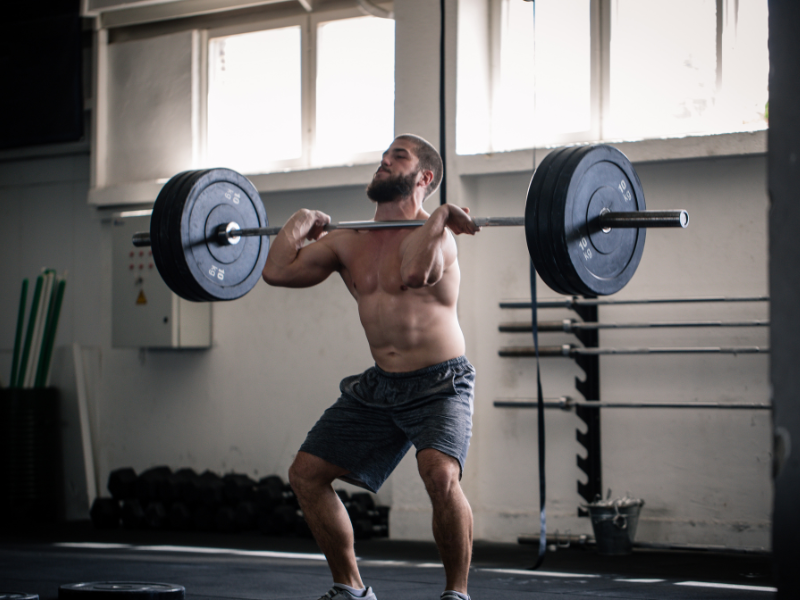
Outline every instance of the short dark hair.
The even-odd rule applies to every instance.
[[[402,139],[410,141],[414,144],[414,151],[419,161],[420,169],[433,171],[433,179],[426,189],[425,200],[437,190],[442,180],[443,176],[444,167],[442,159],[439,153],[428,141],[421,137],[413,134],[400,134],[395,139]]]

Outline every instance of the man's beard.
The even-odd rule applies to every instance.
[[[392,176],[380,179],[373,179],[369,184],[366,189],[367,196],[376,203],[384,203],[391,202],[400,198],[408,197],[412,194],[419,170],[404,176],[402,175]]]

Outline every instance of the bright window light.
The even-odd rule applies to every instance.
[[[362,153],[384,150],[392,140],[394,132],[394,67],[394,20],[371,17],[361,17],[322,23],[317,28],[316,103],[315,145],[312,159],[315,164],[343,164]]]
[[[673,0],[669,3],[650,0],[616,0],[612,8],[611,36],[610,119],[606,124],[606,136],[630,138],[674,135],[702,130],[704,121],[713,109],[716,84],[716,0]]]
[[[208,164],[215,166],[224,166],[248,173],[264,172],[277,162],[300,158],[302,154],[301,47],[301,28],[297,26],[216,38],[209,40],[209,62],[207,144]]]
[[[740,0],[723,2],[720,53],[717,46],[717,2],[713,0],[673,0],[668,3],[657,0],[615,0],[612,10],[610,63],[611,67],[609,120],[605,124],[605,137],[626,139],[699,133],[715,133],[766,128],[764,116],[767,97],[768,56],[767,39],[767,0]]]
[[[504,0],[502,4],[500,30],[499,80],[496,85],[492,113],[492,150],[514,150],[548,142],[565,134],[587,131],[591,128],[591,27],[590,0],[537,0],[536,5],[536,33],[535,58],[536,68],[534,73],[533,19],[532,4],[515,0]]]
[[[728,0],[724,14],[725,21],[721,52],[721,85],[718,91],[716,122],[711,125],[715,130],[732,131],[765,129],[767,125],[765,112],[768,95],[769,57],[768,50],[768,0],[737,0],[735,4]]]

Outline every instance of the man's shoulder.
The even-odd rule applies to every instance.
[[[357,238],[358,236],[357,231],[340,229],[331,231],[317,240],[315,243],[323,245],[332,251],[340,257],[349,249],[354,247],[358,242]]]

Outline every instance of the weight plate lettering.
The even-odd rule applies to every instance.
[[[194,182],[185,199],[180,220],[180,237],[184,259],[190,273],[189,279],[211,300],[232,300],[240,297],[249,291],[260,279],[269,248],[269,238],[265,236],[242,237],[232,252],[220,246],[215,236],[208,240],[206,233],[209,228],[213,229],[225,223],[223,216],[236,213],[239,228],[252,228],[265,227],[269,224],[263,205],[256,189],[244,176],[227,169],[214,169],[205,173]],[[221,254],[225,260],[218,259]]]
[[[603,232],[595,217],[605,210],[634,212],[646,210],[642,186],[632,166],[624,154],[611,146],[601,145],[575,158],[568,166],[565,174],[569,184],[563,187],[562,211],[556,216],[564,218],[557,226],[563,233],[562,242],[567,251],[571,268],[569,275],[575,278],[579,293],[586,296],[613,294],[623,288],[633,276],[642,256],[646,230],[642,228],[621,228]]]

